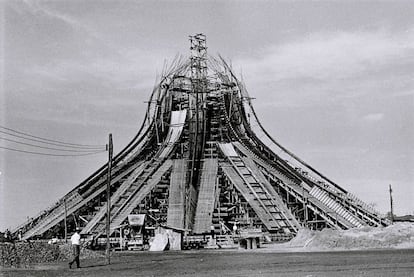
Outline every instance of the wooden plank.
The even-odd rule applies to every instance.
[[[121,206],[120,202],[124,199],[128,197],[127,192],[131,187],[131,186],[137,178],[138,176],[142,174],[143,170],[147,164],[141,162],[137,168],[136,168],[113,194],[111,197],[111,208],[117,207]],[[101,206],[99,210],[83,229],[82,228],[81,234],[86,234],[90,232],[95,226],[99,221],[103,219],[106,213],[106,201],[105,204]]]
[[[167,225],[172,227],[179,228],[184,228],[184,214],[185,192],[186,178],[187,164],[186,160],[182,159],[174,160],[173,168],[170,179],[169,200],[168,206],[167,219]]]
[[[144,183],[129,197],[125,203],[121,208],[111,220],[111,226],[119,226],[142,200],[160,181],[163,175],[171,168],[172,164],[172,160],[166,160]]]
[[[277,222],[273,220],[272,216],[270,216],[268,211],[266,211],[255,197],[251,192],[250,188],[247,186],[243,180],[232,166],[232,165],[228,163],[224,163],[221,167],[224,173],[237,190],[239,191],[249,204],[266,227],[266,228],[270,230],[272,229],[281,227]]]
[[[216,183],[217,174],[218,168],[218,159],[205,159],[203,164],[203,168],[200,183],[200,188],[199,192],[197,205],[194,225],[193,232],[197,234],[209,232],[212,220],[215,199]]]
[[[297,229],[301,227],[299,222],[297,221],[295,217],[285,205],[283,201],[263,174],[257,166],[251,159],[247,158],[243,158],[243,162],[244,161],[246,165],[252,172],[259,181],[263,184],[270,195],[272,199],[272,203],[275,204],[275,208],[282,213],[284,218],[292,225]],[[276,218],[282,218],[280,215],[277,215]]]

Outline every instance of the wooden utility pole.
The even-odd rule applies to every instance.
[[[113,151],[112,134],[109,134],[109,144],[107,145],[108,155],[108,169],[106,195],[107,193],[107,209],[106,214],[107,212],[106,219],[106,252],[107,264],[110,264],[110,193],[111,177],[112,159]]]
[[[64,232],[65,239],[65,243],[67,243],[67,206],[66,195],[64,198],[64,210],[65,214],[64,222],[65,234]]]
[[[390,215],[391,223],[395,222],[394,221],[393,205],[392,192],[392,188],[390,183],[389,187],[390,201]]]

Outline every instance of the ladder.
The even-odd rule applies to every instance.
[[[284,206],[280,199],[276,199],[269,191],[269,185],[260,180],[237,153],[231,143],[221,143],[219,146],[223,153],[228,159],[230,163],[227,163],[227,166],[222,166],[223,171],[232,182],[235,187],[240,191],[243,196],[249,203],[269,231],[277,231],[281,229],[287,233],[296,233],[300,226],[294,217]]]

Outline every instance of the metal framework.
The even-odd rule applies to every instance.
[[[280,236],[293,237],[300,228],[320,229],[325,228],[344,229],[366,226],[385,226],[389,224],[379,213],[313,168],[281,145],[265,130],[257,117],[245,86],[233,73],[231,67],[221,58],[207,56],[206,38],[202,33],[190,37],[190,59],[178,57],[172,62],[170,67],[165,67],[151,94],[143,123],[134,139],[119,153],[113,158],[113,163],[110,196],[110,218],[111,232],[126,221],[129,214],[144,213],[148,215],[148,225],[155,226],[166,224],[173,227],[187,229],[190,234],[202,234],[210,231],[212,225],[217,233],[230,229],[236,224],[239,229],[251,227],[259,228],[274,238]],[[71,232],[77,224],[82,224],[82,234],[98,237],[105,233],[106,189],[107,166],[104,165],[52,206],[31,220],[17,227],[13,232],[21,232],[24,238],[63,236],[65,223]],[[79,217],[86,220],[73,220]]]

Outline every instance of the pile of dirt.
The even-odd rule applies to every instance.
[[[61,254],[58,245],[50,245],[45,242],[20,242],[18,243],[4,243],[0,244],[0,265],[3,267],[20,267],[28,265],[34,263],[41,263],[52,262],[58,260]]]
[[[73,259],[71,245],[67,244],[48,244],[47,242],[35,241],[32,242],[5,243],[0,243],[0,267],[26,267],[38,263],[46,263]],[[97,251],[81,248],[80,257],[82,259],[92,259],[105,257],[105,253]]]
[[[309,229],[300,229],[297,234],[292,240],[287,243],[283,244],[293,247],[307,247],[308,245],[313,239],[317,232],[318,231],[313,231]]]
[[[80,259],[88,259],[101,258],[105,257],[105,253],[101,251],[94,251],[81,247],[80,255]],[[61,244],[60,246],[59,244],[60,255],[59,259],[62,260],[69,260],[69,259],[73,258],[72,252],[73,254],[72,248],[70,244]]]
[[[371,249],[386,248],[414,248],[414,223],[397,223],[387,227],[372,227],[356,228],[348,230],[339,230],[325,229],[321,231],[313,231],[305,229],[299,231],[296,237],[286,244],[289,247],[300,247],[305,248],[308,250],[333,250],[331,249],[344,250]]]

